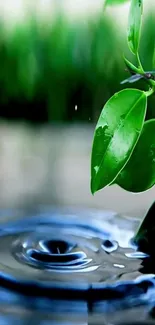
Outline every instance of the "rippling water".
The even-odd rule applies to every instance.
[[[57,324],[61,325],[76,324],[124,324],[138,322],[147,324],[154,320],[155,308],[155,281],[153,264],[150,257],[142,252],[138,252],[131,240],[140,221],[117,215],[112,212],[104,211],[85,211],[66,209],[55,209],[39,208],[35,211],[13,211],[1,211],[0,240],[0,324],[28,324],[32,321],[36,324]]]

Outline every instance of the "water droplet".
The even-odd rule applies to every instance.
[[[75,105],[75,111],[77,111],[78,107],[79,106]]]
[[[119,95],[118,93],[115,93],[114,96],[115,99],[117,99]]]
[[[129,258],[138,259],[143,259],[148,257],[149,255],[142,252],[133,252],[132,253],[128,253],[124,254]]]
[[[99,168],[99,166],[95,166],[94,169],[96,173],[98,172]]]
[[[121,268],[121,269],[125,267],[124,265],[118,264],[114,264],[113,263],[114,267]]]
[[[106,240],[104,240],[102,244],[102,248],[106,251],[104,252],[110,253],[116,250],[117,250],[118,246],[118,243],[114,241],[112,241],[108,239]]]

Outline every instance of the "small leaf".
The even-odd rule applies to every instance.
[[[145,93],[142,91],[134,89],[126,89],[117,93],[108,100],[103,109],[99,118],[95,131],[93,144],[91,162],[91,191],[94,193],[99,190],[108,185],[116,178],[118,174],[127,162],[137,142],[142,129],[146,112],[146,107],[147,99]]]
[[[150,188],[155,184],[155,119],[144,122],[144,126],[138,142],[135,148],[131,157],[125,167],[119,175],[115,182],[123,188],[128,191],[135,192],[140,192],[145,191]]]
[[[131,4],[130,8],[128,26],[128,44],[130,49],[133,54],[136,54],[138,51],[140,34],[141,26],[141,21],[143,5],[143,0],[131,0]]]

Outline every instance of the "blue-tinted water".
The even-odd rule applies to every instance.
[[[38,208],[36,211],[1,211],[0,236],[0,324],[28,324],[32,323],[44,325],[51,324],[71,325],[76,324],[132,324],[137,321],[147,324],[154,320],[155,308],[155,280],[153,263],[148,255],[137,251],[137,248],[132,245],[131,240],[140,221],[117,215],[111,212],[89,211]]]

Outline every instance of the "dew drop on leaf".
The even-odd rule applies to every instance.
[[[95,166],[94,169],[96,173],[98,172],[99,168],[99,166]]]

